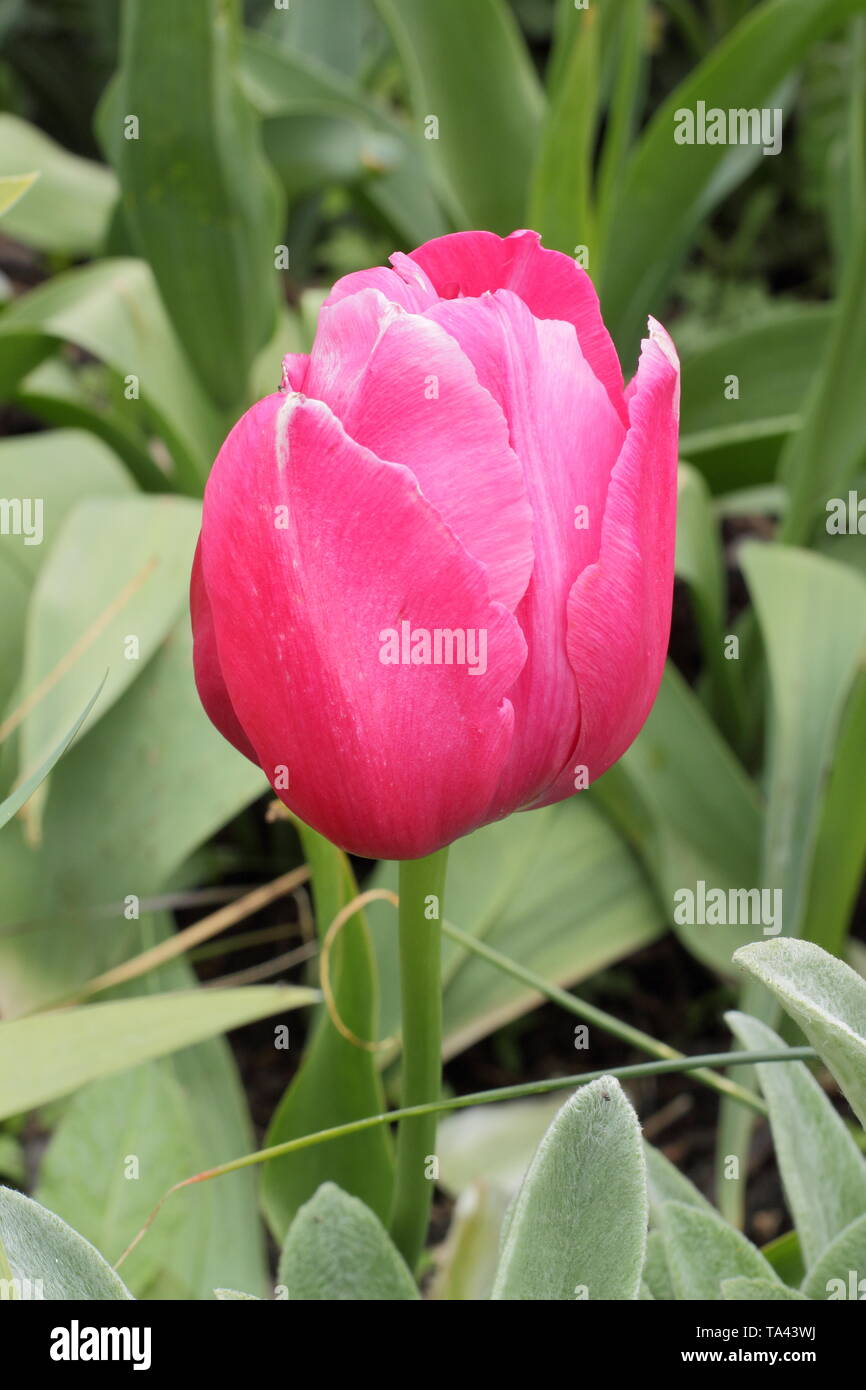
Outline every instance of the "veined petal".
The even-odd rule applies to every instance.
[[[222,448],[208,482],[203,513],[202,562],[222,669],[235,713],[278,794],[301,817],[346,850],[371,857],[414,858],[448,843],[485,821],[510,746],[514,715],[506,695],[525,661],[525,644],[517,621],[502,605],[490,602],[485,568],[467,552],[420,490],[408,469],[383,461],[348,437],[325,403],[278,393],[248,410]],[[423,633],[433,653],[436,633],[463,634],[465,659],[445,661],[425,663]],[[474,640],[475,674],[468,650]]]
[[[350,437],[384,460],[404,465],[412,471],[422,491],[470,553],[485,565],[492,597],[513,611],[526,591],[533,565],[532,514],[521,464],[509,445],[509,430],[502,409],[478,381],[473,366],[451,335],[435,322],[389,303],[378,290],[366,289],[323,309],[306,379],[305,395],[326,402]]]
[[[583,355],[606,390],[622,423],[628,424],[623,398],[623,377],[616,351],[602,318],[598,298],[588,273],[567,255],[542,247],[538,233],[520,229],[503,238],[486,231],[459,232],[432,240],[411,253],[411,258],[424,270],[441,298],[478,297],[489,290],[506,289],[516,292],[537,318],[567,321],[575,326]]]
[[[534,569],[527,592],[516,613],[530,646],[527,662],[510,696],[515,712],[515,739],[499,793],[504,810],[530,802],[560,769],[574,745],[579,725],[578,689],[566,648],[568,595],[579,573],[597,559],[610,474],[626,433],[604,389],[582,355],[579,342],[569,323],[536,319],[520,298],[508,290],[475,299],[459,299],[435,305],[426,313],[453,335],[474,365],[480,381],[500,405],[509,423],[511,443],[523,466],[533,514]]]

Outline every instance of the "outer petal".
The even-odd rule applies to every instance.
[[[584,765],[594,781],[624,753],[644,724],[658,692],[668,645],[673,590],[678,438],[679,365],[673,344],[661,325],[650,319],[650,338],[645,340],[629,403],[631,426],[611,479],[598,561],[579,576],[569,599],[568,650],[580,691],[582,721],[578,745],[559,779],[539,801],[539,805],[560,799],[573,791],[574,766]]]
[[[332,288],[324,304],[329,306],[364,289],[377,289],[390,301],[412,312],[421,312],[437,299],[438,295],[426,273],[413,259],[401,253],[396,253],[390,257],[392,268],[379,266],[351,273],[340,278]]]
[[[190,582],[190,606],[193,636],[193,660],[196,685],[204,709],[211,721],[227,741],[254,763],[258,761],[255,752],[239,722],[224,682],[217,649],[210,603],[203,577],[201,557],[201,537],[196,546]]]
[[[235,427],[217,459],[206,490],[202,538],[202,566],[212,606],[220,662],[234,710],[276,791],[306,821],[350,852],[372,857],[411,858],[433,851],[488,819],[488,811],[512,737],[513,713],[504,693],[514,683],[526,655],[518,623],[503,606],[488,601],[486,575],[420,493],[409,470],[384,462],[350,439],[324,403],[276,394],[255,405]],[[381,634],[407,620],[413,630],[470,629],[488,633],[485,674],[471,675],[468,665],[383,665]],[[288,790],[279,786],[283,768],[288,770]]]
[[[582,353],[603,385],[624,425],[628,423],[623,400],[623,379],[618,357],[602,318],[597,295],[588,273],[568,256],[541,246],[538,233],[521,229],[504,238],[485,231],[459,232],[432,240],[411,253],[411,258],[424,270],[441,298],[473,297],[502,288],[516,292],[537,318],[570,321],[577,331]]]
[[[501,408],[478,382],[474,368],[452,337],[436,323],[390,303],[376,290],[367,289],[322,310],[304,393],[327,403],[352,438],[382,459],[409,467],[424,493],[470,553],[487,567],[491,597],[514,610],[526,590],[533,564],[532,514],[521,464],[509,445],[509,430]]]
[[[516,613],[530,646],[527,663],[509,696],[515,708],[515,740],[499,792],[502,813],[533,800],[559,771],[573,748],[579,725],[578,690],[566,649],[568,593],[580,572],[597,559],[610,474],[626,433],[604,390],[582,355],[578,340],[569,323],[536,319],[515,293],[500,291],[474,299],[438,303],[427,314],[453,334],[475,366],[480,381],[500,404],[509,422],[512,444],[523,465],[533,513],[535,565],[527,593]]]

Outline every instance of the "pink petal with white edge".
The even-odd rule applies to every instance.
[[[509,422],[511,443],[523,466],[534,520],[533,545],[535,560],[531,581],[516,615],[528,640],[529,656],[519,680],[509,695],[515,709],[515,737],[498,800],[503,812],[531,801],[559,771],[573,747],[579,727],[578,689],[566,649],[568,596],[579,573],[597,559],[610,474],[626,433],[603,388],[582,355],[571,324],[535,318],[520,298],[508,290],[476,298],[437,303],[427,314],[454,336],[475,367],[479,380],[499,404]]]
[[[582,721],[577,747],[562,774],[537,804],[558,800],[573,791],[575,767],[584,766],[593,782],[625,752],[644,724],[658,692],[668,647],[673,588],[678,440],[679,364],[673,343],[661,325],[649,319],[650,337],[643,342],[639,367],[629,399],[631,426],[612,476],[603,525],[599,560],[579,577],[569,599],[568,651],[579,685]]]
[[[282,360],[282,370],[281,389],[285,390],[302,391],[304,384],[309,362],[309,356],[305,354],[291,353],[285,355]]]
[[[596,291],[587,272],[567,255],[542,247],[537,232],[520,229],[503,238],[486,231],[459,232],[432,240],[411,253],[411,259],[423,268],[441,298],[476,297],[486,292],[505,288],[518,294],[537,318],[567,321],[575,326],[583,354],[606,391],[623,425],[627,424],[621,367],[613,343],[603,321]]]
[[[341,278],[334,284],[324,304],[329,306],[364,289],[377,289],[390,301],[411,312],[421,312],[437,299],[437,294],[425,272],[409,257],[401,253],[396,253],[390,257],[392,268],[379,266],[351,273]]]
[[[525,644],[516,620],[503,606],[488,601],[486,576],[419,491],[410,471],[379,459],[349,438],[323,402],[276,394],[256,404],[239,422],[220,451],[207,486],[203,514],[202,559],[221,663],[234,710],[279,796],[308,823],[350,852],[373,857],[414,858],[453,841],[485,820],[510,746],[514,715],[505,695],[525,660]],[[406,621],[412,630],[469,629],[487,633],[486,672],[472,676],[468,664],[382,664],[382,634]],[[288,790],[279,786],[282,768],[288,771]]]
[[[389,302],[376,290],[367,289],[322,310],[304,393],[327,403],[350,437],[382,459],[410,468],[422,491],[470,553],[486,567],[491,597],[513,611],[526,591],[533,565],[533,519],[521,464],[509,444],[509,430],[501,408],[478,382],[475,370],[452,336],[436,323]]]
[[[257,762],[256,755],[238,720],[225,685],[217,651],[212,612],[202,572],[201,553],[201,539],[199,538],[194,557],[190,585],[190,607],[193,636],[193,662],[196,685],[203,707],[211,721],[226,740],[253,762]]]

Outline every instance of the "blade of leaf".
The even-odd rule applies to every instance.
[[[100,115],[100,133],[121,185],[124,218],[142,255],[149,261],[175,329],[208,393],[222,406],[233,409],[245,401],[249,372],[256,353],[272,333],[278,309],[274,257],[279,215],[276,180],[261,151],[257,117],[238,83],[239,7],[235,0],[207,0],[180,8],[171,0],[131,0],[124,6],[120,66]],[[130,134],[128,113],[133,113],[138,126]]]
[[[742,1234],[727,1223],[715,1211],[673,1201],[665,1203],[661,1211],[660,1224],[668,1268],[677,1300],[702,1301],[720,1301],[723,1296],[722,1286],[724,1281],[737,1276],[780,1284],[771,1267],[761,1254]]]
[[[13,1278],[33,1284],[39,1280],[40,1293],[30,1295],[56,1301],[81,1300],[95,1301],[128,1300],[133,1297],[120,1279],[94,1247],[58,1217],[22,1194],[0,1186],[0,1233]]]
[[[762,157],[760,146],[732,148],[723,145],[675,144],[674,115],[680,108],[694,111],[698,100],[722,109],[763,108],[787,74],[797,65],[817,38],[835,28],[860,7],[860,0],[767,0],[756,6],[688,76],[657,111],[632,154],[623,181],[623,188],[609,219],[609,241],[605,253],[602,301],[606,319],[626,361],[631,359],[648,315],[659,302],[698,225],[724,190],[717,174],[727,159],[737,160],[737,178],[743,178]]]
[[[333,1183],[325,1182],[295,1216],[282,1250],[277,1279],[288,1291],[289,1301],[397,1301],[418,1300],[420,1296],[409,1271],[377,1216],[360,1200],[342,1191]]]
[[[803,1062],[780,1065],[757,1064],[758,1081],[768,1104],[775,1151],[786,1197],[800,1240],[807,1267],[818,1260],[832,1240],[866,1209],[866,1163],[847,1128]],[[725,1016],[736,1038],[748,1049],[784,1047],[782,1039],[761,1021],[733,1011]]]
[[[14,792],[0,803],[0,829],[15,815],[44,780],[72,742],[87,718],[102,690],[107,677],[107,673],[72,726],[37,770],[16,788]]]
[[[745,948],[736,954],[735,963],[758,979],[772,992],[803,1030],[835,1077],[862,1123],[866,1126],[866,984],[856,971],[809,942],[781,938]]]
[[[377,0],[377,7],[392,36],[409,79],[414,116],[419,136],[432,116],[438,123],[438,133],[426,139],[427,154],[448,192],[449,210],[460,226],[483,228],[505,235],[523,225],[525,199],[544,106],[544,96],[510,7],[498,0],[412,0]]]
[[[638,1120],[618,1082],[607,1077],[579,1089],[562,1108],[545,1135],[526,1174],[509,1222],[492,1295],[493,1300],[567,1301],[575,1298],[635,1300],[638,1296],[646,1243],[647,1203],[645,1167]]]
[[[352,1043],[338,1032],[325,1009],[321,1010],[296,1072],[271,1121],[266,1141],[270,1145],[383,1111],[385,1103],[374,1054]],[[343,1191],[362,1199],[376,1215],[386,1219],[390,1208],[393,1168],[390,1134],[381,1127],[331,1143],[325,1150],[306,1149],[269,1162],[262,1178],[262,1203],[273,1233],[282,1240],[291,1220],[325,1180],[337,1183]],[[337,1009],[345,1025],[360,1039],[375,1040],[378,1015],[376,971],[368,930],[362,912],[348,920],[334,943],[331,955],[331,982]],[[305,857],[311,868],[318,934],[321,939],[340,910],[358,893],[347,856],[314,831],[297,821]]]
[[[162,995],[81,1006],[72,1010],[33,1015],[0,1024],[0,1118],[21,1114],[103,1076],[107,1076],[245,1024],[317,1002],[317,991],[285,986],[258,986],[223,990],[184,990]]]

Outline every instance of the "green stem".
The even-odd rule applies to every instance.
[[[562,1077],[541,1080],[423,1103],[408,1110],[400,1110],[369,1116],[244,1155],[179,1181],[169,1188],[153,1209],[144,1225],[116,1263],[115,1268],[119,1267],[146,1234],[168,1198],[184,1188],[254,1166],[316,1145],[345,1137],[396,1121],[454,1111],[473,1106],[520,1099],[585,1085],[606,1076],[623,1081],[682,1072],[720,1065],[728,1067],[764,1063],[785,1063],[814,1060],[817,1055],[813,1048],[805,1046],[770,1052],[725,1052],[638,1064]]]
[[[441,1088],[441,916],[447,857],[447,848],[422,859],[401,862],[399,868],[399,936],[402,1030],[402,1099],[404,1109],[439,1100]],[[428,1175],[428,1160],[434,1155],[437,1120],[436,1112],[400,1120],[397,1135],[396,1168],[390,1227],[391,1235],[410,1269],[414,1269],[425,1245],[434,1182]]]
[[[587,1022],[649,1054],[660,1059],[682,1059],[684,1054],[573,994],[545,980],[532,971],[482,941],[445,920],[442,925],[444,933],[468,951],[480,957],[512,977],[530,986],[547,999]],[[723,1096],[740,1102],[761,1115],[767,1114],[767,1107],[757,1094],[708,1069],[702,1068],[693,1072],[694,1078]]]

